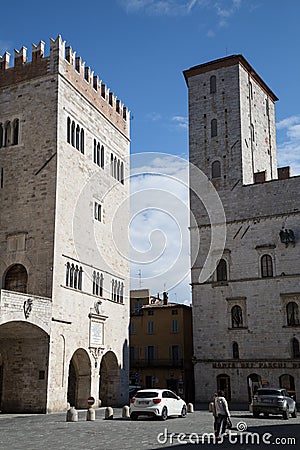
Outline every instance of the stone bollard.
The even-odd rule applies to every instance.
[[[69,409],[67,410],[66,421],[69,422],[77,422],[78,420],[78,411],[73,406]]]
[[[105,410],[105,418],[106,420],[110,420],[113,419],[113,408],[111,407],[107,407]]]
[[[122,418],[130,418],[129,406],[125,405],[124,407],[123,405],[122,414]]]
[[[187,412],[189,413],[193,413],[194,411],[194,407],[192,403],[188,403],[187,408]]]
[[[87,413],[86,420],[89,421],[95,421],[95,409],[92,408],[88,408]]]

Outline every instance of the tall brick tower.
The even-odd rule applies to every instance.
[[[50,56],[44,56],[44,42],[32,46],[32,60],[27,63],[27,48],[15,52],[14,67],[9,67],[9,53],[0,58],[0,269],[1,283],[0,316],[0,410],[8,411],[52,412],[65,409],[68,402],[77,407],[86,407],[88,396],[94,396],[97,404],[121,404],[127,400],[128,378],[127,349],[129,316],[128,283],[129,275],[128,248],[120,238],[127,234],[129,211],[127,203],[129,192],[129,115],[127,109],[85,64],[58,36],[56,40],[50,40]]]
[[[196,402],[208,402],[217,389],[224,390],[228,399],[235,403],[250,403],[256,388],[263,385],[284,387],[292,394],[300,398],[300,353],[299,349],[300,303],[299,285],[300,229],[299,224],[300,204],[299,199],[300,177],[289,177],[289,167],[277,168],[274,102],[278,99],[242,55],[233,55],[193,67],[184,72],[189,98],[189,155],[192,166],[190,172],[190,200],[191,216],[194,221],[191,225],[192,283],[194,346],[194,355],[196,390]],[[212,214],[208,213],[212,197],[206,196],[203,204],[201,200],[200,176],[195,167],[203,172],[216,190],[214,198],[218,197],[225,213],[225,233],[222,247],[211,245],[213,232],[220,235],[221,224],[212,220]],[[200,278],[208,257],[211,262],[210,272],[205,279]]]

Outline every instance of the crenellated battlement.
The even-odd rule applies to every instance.
[[[14,66],[10,67],[10,55],[7,51],[0,58],[0,88],[46,75],[57,74],[61,74],[79,90],[114,122],[128,133],[128,123],[126,127],[122,126],[121,122],[129,122],[129,114],[127,109],[123,104],[92,70],[73,50],[71,46],[65,46],[65,42],[60,35],[55,40],[50,37],[50,52],[49,56],[45,56],[45,43],[41,40],[38,45],[32,44],[31,57],[31,61],[28,61],[27,48],[23,45],[20,50],[14,50]]]

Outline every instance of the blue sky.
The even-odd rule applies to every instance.
[[[103,0],[87,3],[75,1],[27,2],[17,0],[13,3],[4,2],[1,7],[0,54],[26,46],[30,56],[31,44],[43,40],[46,44],[46,55],[49,51],[49,38],[61,34],[63,38],[125,104],[131,110],[131,154],[150,152],[168,154],[186,158],[188,153],[187,114],[187,91],[182,71],[194,65],[231,54],[242,53],[279,98],[276,105],[277,139],[279,165],[292,165],[292,175],[300,174],[300,94],[299,83],[300,3],[296,0],[285,2],[278,0]],[[171,300],[189,301],[188,277],[184,283],[172,291]],[[154,293],[162,290],[164,286],[150,286]],[[143,280],[142,287],[147,287],[148,280]]]

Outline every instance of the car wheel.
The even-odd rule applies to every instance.
[[[258,418],[259,417],[259,413],[257,411],[253,411],[253,416],[254,418]]]
[[[294,419],[295,418],[297,417],[297,407],[295,406],[294,410],[291,415]]]
[[[187,413],[187,409],[185,405],[182,407],[181,413],[181,417],[183,418],[186,417]]]
[[[283,418],[284,420],[288,420],[289,418],[289,410],[287,406],[287,408],[284,412],[283,410]]]
[[[131,413],[130,417],[132,421],[133,420],[137,420],[138,419],[138,415],[135,413]]]
[[[161,415],[161,420],[163,420],[163,421],[167,420],[168,416],[168,412],[166,407],[163,407]]]

